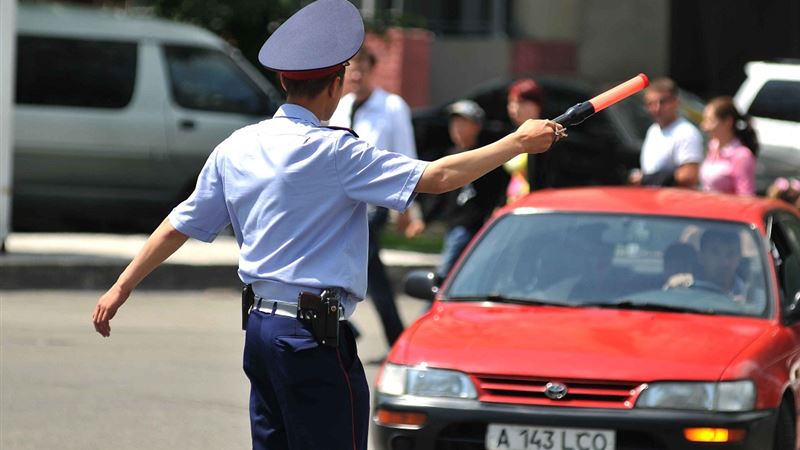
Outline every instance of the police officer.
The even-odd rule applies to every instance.
[[[351,128],[365,141],[380,149],[386,149],[401,153],[415,159],[417,156],[410,110],[406,102],[398,95],[390,93],[375,85],[374,77],[377,59],[371,51],[364,47],[350,60],[345,79],[345,88],[349,88],[353,91],[343,96],[328,123]],[[389,211],[385,208],[368,205],[369,242],[368,248],[367,293],[372,300],[382,324],[388,347],[392,346],[402,332],[404,327],[396,306],[394,290],[380,256],[381,250],[380,240],[382,232],[389,218]],[[414,218],[409,214],[399,214],[397,224],[407,223],[403,231],[410,234],[422,232],[425,226],[420,217]],[[413,205],[407,211],[414,211]]]
[[[239,276],[251,289],[255,303],[247,321],[243,366],[251,382],[250,411],[253,449],[366,450],[369,419],[368,385],[349,327],[339,327],[338,319],[350,317],[366,292],[368,203],[403,211],[418,192],[443,193],[467,184],[522,152],[543,153],[556,139],[560,126],[550,121],[528,121],[511,134],[485,147],[427,162],[372,147],[349,132],[321,127],[320,122],[331,117],[341,96],[345,64],[363,44],[364,25],[356,8],[346,0],[319,0],[298,11],[270,36],[259,53],[260,63],[277,72],[288,99],[272,118],[236,131],[212,152],[199,176],[195,191],[162,222],[112,287],[99,299],[93,314],[94,327],[102,336],[110,336],[110,321],[140,281],[191,237],[211,242],[226,225],[231,224],[240,247]],[[320,319],[329,319],[333,310],[335,322],[322,322],[341,336],[319,333]]]

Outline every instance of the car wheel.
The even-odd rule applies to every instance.
[[[774,441],[773,450],[795,450],[795,445],[796,439],[794,417],[788,402],[783,402],[780,407],[774,436]]]

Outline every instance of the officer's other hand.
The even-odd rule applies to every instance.
[[[418,219],[410,221],[410,222],[404,231],[404,235],[408,238],[414,238],[418,236],[423,233],[426,228],[425,222]]]
[[[549,149],[551,145],[560,139],[566,136],[564,127],[558,123],[548,120],[539,120],[527,119],[515,132],[523,147],[527,153],[542,153]]]
[[[397,231],[403,234],[411,222],[411,218],[407,211],[397,214],[395,225]]]
[[[99,299],[92,316],[93,323],[96,331],[105,337],[110,336],[111,329],[109,321],[115,316],[118,309],[128,298],[130,292],[125,292],[119,288],[114,286],[103,295]]]

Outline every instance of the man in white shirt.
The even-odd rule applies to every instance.
[[[400,153],[412,158],[417,157],[409,106],[401,97],[375,86],[373,77],[376,60],[375,55],[363,46],[350,62],[345,79],[346,88],[351,92],[342,97],[333,115],[329,121],[330,125],[350,128],[357,133],[360,138],[380,149],[385,149]],[[389,280],[384,266],[380,258],[380,235],[388,219],[388,209],[369,205],[369,216],[368,292],[375,305],[381,320],[388,345],[392,345],[403,330],[403,325],[396,307],[393,288]],[[424,231],[424,223],[414,207],[407,213],[399,213],[398,224],[410,238]]]
[[[630,180],[632,184],[671,186],[694,188],[699,181],[699,166],[703,159],[702,137],[699,131],[688,121],[678,114],[678,89],[674,82],[667,78],[661,78],[653,81],[644,93],[645,107],[655,122],[648,130],[643,145],[640,157],[641,171],[632,173]]]

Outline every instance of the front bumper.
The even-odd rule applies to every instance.
[[[531,406],[484,403],[477,401],[388,396],[376,393],[375,410],[383,409],[402,412],[423,412],[427,414],[427,423],[418,429],[382,425],[375,420],[373,424],[373,442],[378,450],[485,450],[484,442],[488,424],[494,423],[575,428],[610,429],[616,431],[616,450],[691,450],[695,449],[766,450],[771,448],[777,413],[774,409],[740,413],[721,413],[656,410],[626,410]],[[689,427],[742,428],[747,431],[744,440],[732,443],[691,443],[684,438],[683,429]]]

